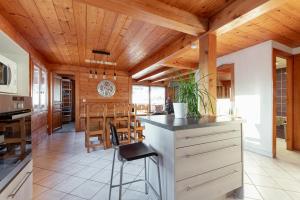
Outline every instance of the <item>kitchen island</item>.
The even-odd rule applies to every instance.
[[[242,195],[243,177],[242,131],[242,121],[231,118],[203,117],[200,119],[177,119],[170,115],[158,115],[156,116],[149,116],[140,118],[145,125],[145,142],[151,146],[159,153],[162,187],[163,200],[210,200],[223,199],[227,196],[234,194],[240,196]],[[157,171],[154,165],[149,161],[149,181],[158,189]]]

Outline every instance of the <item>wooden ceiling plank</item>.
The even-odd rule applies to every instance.
[[[66,63],[71,63],[71,58],[68,50],[65,44],[66,44],[63,34],[64,34],[59,23],[54,5],[52,0],[47,0],[41,1],[35,0],[36,5],[40,11],[40,13],[49,31],[57,45],[62,55],[65,64]]]
[[[138,20],[142,20],[149,23],[167,28],[188,34],[196,36],[203,32],[207,31],[207,20],[201,19],[195,15],[188,12],[169,5],[162,2],[158,0],[146,0],[148,1],[140,0],[124,0],[120,1],[108,0],[76,0],[76,1],[89,4],[94,6],[108,10],[126,15]]]
[[[223,34],[240,26],[262,15],[267,13],[280,6],[286,3],[288,0],[236,0],[222,10],[211,18],[209,22],[209,32],[216,32],[218,35]]]
[[[67,48],[71,56],[72,64],[73,65],[78,65],[79,63],[79,56],[77,46],[77,37],[75,29],[75,24],[74,20],[72,4],[72,0],[63,0],[65,1],[57,0],[53,0],[57,15],[61,28],[62,29]]]
[[[106,12],[102,9],[99,9],[95,7],[87,5],[87,19],[86,24],[87,29],[86,32],[86,52],[85,59],[93,59],[95,58],[95,54],[92,53],[93,48],[94,49],[98,49],[98,43],[99,39],[101,36],[101,29],[104,19],[104,12]]]
[[[165,72],[171,69],[168,67],[164,67],[160,68],[149,73],[135,80],[138,82],[144,81],[144,80],[148,79],[148,78],[160,73]]]
[[[86,31],[83,31],[87,29],[86,24],[86,5],[73,1],[73,4],[74,18],[76,22],[76,27],[77,39],[78,41],[77,46],[79,54],[80,65],[85,65],[86,51]]]
[[[27,38],[31,38],[27,40],[35,47],[36,51],[37,50],[44,54],[48,54],[47,60],[57,60],[57,58],[54,53],[49,47],[46,40],[43,38],[41,33],[36,29],[33,21],[27,10],[22,6],[22,3],[17,0],[13,0],[11,1],[2,1],[0,7],[1,11],[0,11],[2,15],[11,20],[13,19],[13,21],[10,21],[21,34]],[[29,1],[28,1],[29,6],[33,2]]]

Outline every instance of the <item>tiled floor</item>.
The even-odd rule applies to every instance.
[[[112,150],[98,150],[87,154],[83,144],[84,138],[83,133],[56,133],[34,149],[33,153],[34,161],[34,200],[56,200],[60,199],[69,200],[80,200],[85,199],[100,200],[104,200],[108,199],[108,185],[110,177]],[[257,199],[258,200],[300,200],[300,165],[296,163],[300,162],[300,155],[296,153],[289,158],[276,160],[258,155],[250,152],[245,152],[245,200]],[[144,183],[136,183],[125,187],[124,192],[123,199],[132,200],[149,200],[154,198],[144,194]],[[143,163],[138,161],[125,165],[124,176],[125,181],[133,180],[143,176]],[[118,190],[116,188],[113,193],[113,199],[117,199]],[[118,181],[118,172],[115,173],[116,181]],[[286,155],[280,153],[281,157]]]

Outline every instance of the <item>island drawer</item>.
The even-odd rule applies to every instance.
[[[206,200],[215,199],[228,193],[242,186],[242,166],[241,162],[236,164],[232,165],[216,170],[211,171],[191,178],[176,182],[176,200],[195,200],[204,199]]]
[[[241,139],[240,137],[235,138],[197,145],[186,147],[181,148],[177,148],[175,154],[176,159],[175,168],[176,181],[191,177],[197,175],[213,170],[227,166],[232,164],[241,162],[242,158]]]
[[[215,141],[224,140],[229,138],[240,137],[241,137],[241,124],[239,123],[233,123],[231,124],[218,126],[201,128],[191,129],[176,131],[176,148],[184,147],[199,144],[207,143]]]

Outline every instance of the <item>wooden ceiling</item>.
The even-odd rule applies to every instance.
[[[0,13],[11,22],[16,28],[46,59],[49,63],[73,65],[92,66],[86,63],[84,59],[94,59],[94,55],[90,54],[92,49],[99,49],[111,52],[111,57],[97,56],[95,59],[117,62],[117,69],[131,72],[138,68],[142,69],[146,65],[150,67],[134,77],[135,79],[158,81],[160,77],[175,74],[174,67],[180,72],[185,72],[196,67],[198,62],[198,49],[185,48],[186,50],[169,59],[158,62],[165,54],[165,50],[178,50],[174,44],[181,42],[177,46],[190,44],[194,39],[186,35],[182,29],[172,29],[172,23],[176,24],[173,19],[177,12],[194,20],[193,22],[198,23],[195,18],[213,18],[224,9],[237,2],[244,2],[244,0],[188,0],[150,0],[146,2],[152,5],[156,3],[160,5],[165,4],[164,9],[168,10],[175,8],[174,13],[161,20],[165,22],[160,26],[149,19],[150,14],[147,19],[138,20],[135,15],[124,15],[122,8],[104,9],[99,7],[109,7],[110,3],[120,4],[126,2],[141,3],[141,0],[126,0],[122,1],[102,0],[7,0],[0,2]],[[277,9],[267,13],[226,33],[217,35],[217,52],[220,56],[272,39],[292,47],[300,46],[300,0],[288,0],[288,4],[281,6]],[[132,5],[128,5],[125,10],[129,13]],[[144,6],[145,12],[149,11],[145,4]],[[160,63],[152,66],[151,62]],[[185,25],[184,19],[179,23]],[[158,8],[150,11],[157,12]],[[170,19],[171,25],[166,24]],[[257,0],[256,2],[263,2],[263,0]],[[157,20],[161,17],[158,13]],[[87,5],[86,1],[91,2]]]
[[[96,59],[108,59],[118,63],[118,69],[127,70],[128,68],[137,64],[147,56],[158,50],[163,46],[171,42],[183,33],[181,33],[130,18],[130,17],[70,0],[7,0],[5,1],[0,1],[0,11],[24,36],[37,50],[41,52],[50,63],[77,65],[90,65],[85,63],[85,59],[92,59],[95,57],[91,53],[91,49],[103,49],[112,53],[109,58],[105,57],[97,56]]]
[[[221,56],[268,40],[274,40],[293,48],[300,46],[300,1],[296,0],[289,0],[288,3],[239,27],[231,31],[221,35],[217,36],[217,48],[218,56]]]

